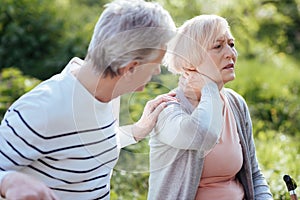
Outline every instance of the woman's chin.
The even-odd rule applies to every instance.
[[[223,78],[223,80],[224,84],[225,84],[234,80],[235,78],[235,74],[231,74],[233,75],[228,76],[225,78]]]

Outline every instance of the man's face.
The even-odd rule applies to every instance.
[[[117,87],[122,90],[122,94],[137,91],[142,91],[147,83],[151,80],[152,76],[160,74],[161,71],[160,66],[163,58],[165,54],[165,50],[158,50],[158,54],[156,58],[152,59],[146,63],[140,64],[134,66],[124,74],[122,76],[118,82]]]
[[[165,54],[165,51],[163,50],[159,50],[159,54],[158,54],[157,58],[153,59],[146,63],[136,67],[135,72],[135,76],[133,82],[136,82],[133,84],[137,86],[136,87],[134,90],[135,91],[142,91],[147,83],[150,81],[153,75],[159,75],[161,71],[160,65]]]

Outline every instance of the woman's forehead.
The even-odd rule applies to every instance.
[[[234,38],[230,32],[231,31],[227,30],[225,32],[216,36],[215,41],[232,40],[234,40]]]

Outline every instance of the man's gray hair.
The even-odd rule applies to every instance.
[[[138,60],[141,62],[145,62],[148,60],[153,59],[153,54],[157,54],[154,50],[165,48],[167,43],[175,34],[176,27],[169,13],[158,4],[151,2],[146,2],[142,0],[117,0],[107,4],[96,25],[94,31],[88,50],[86,58],[86,62],[94,67],[97,73],[102,73],[107,69],[113,73],[117,73],[117,70],[125,66],[133,60]]]

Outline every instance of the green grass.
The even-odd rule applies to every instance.
[[[255,138],[256,142],[257,156],[261,165],[262,170],[270,186],[270,188],[274,196],[274,199],[290,199],[288,193],[283,177],[285,174],[289,174],[299,185],[300,177],[300,136],[293,136],[285,135],[278,132],[270,131],[265,133],[262,132],[257,135],[259,136]],[[298,193],[300,194],[297,188]]]

